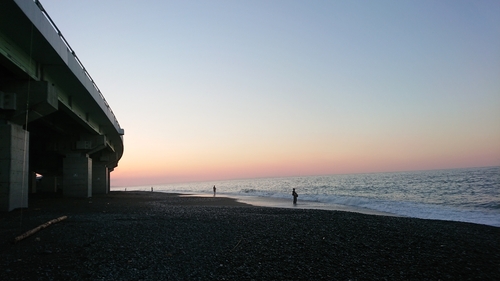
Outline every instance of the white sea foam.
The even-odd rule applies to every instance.
[[[500,227],[500,167],[495,167],[484,168],[395,173],[321,176],[240,180],[172,184],[155,186],[153,190],[169,192],[212,194],[211,186],[216,185],[219,195],[231,196],[252,204],[279,207],[291,207],[291,189],[295,187],[299,195],[299,204],[294,207],[304,208],[337,209],[382,214],[387,213],[404,216],[426,219],[449,220],[476,223]],[[141,186],[137,187],[128,187],[129,190],[142,190],[149,191],[152,186]],[[113,190],[123,190],[123,188]]]

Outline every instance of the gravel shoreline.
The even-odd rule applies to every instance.
[[[51,198],[39,196],[30,199],[30,208],[0,214],[0,280],[313,280],[500,280],[500,228],[467,223],[369,215],[337,211],[267,208],[246,205],[229,198],[217,197],[186,197],[170,194],[151,192],[112,192],[108,195],[85,199]],[[66,220],[50,226],[17,243],[12,243],[15,237],[59,216],[69,216]]]

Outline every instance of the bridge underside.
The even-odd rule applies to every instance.
[[[24,124],[11,121],[16,117],[13,110],[0,109],[0,154],[0,210],[8,211],[18,208],[28,207],[28,196],[32,193],[50,193],[73,197],[90,197],[94,194],[105,194],[109,192],[110,180],[110,173],[117,164],[116,154],[108,144],[105,135],[92,134],[89,130],[79,124],[70,113],[63,110],[58,110],[43,116],[29,111],[22,114],[25,120],[36,119]],[[6,84],[3,76],[0,75],[0,96],[6,94],[2,90]],[[63,107],[58,102],[57,107]]]
[[[28,194],[44,192],[73,197],[90,197],[94,194],[105,194],[109,192],[110,182],[110,173],[116,167],[123,152],[123,132],[112,115],[106,108],[107,104],[100,95],[96,93],[85,73],[74,61],[74,52],[67,49],[32,0],[8,0],[0,2],[0,211],[7,211],[28,206]]]

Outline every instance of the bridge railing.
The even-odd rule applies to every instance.
[[[66,46],[77,62],[83,71],[84,73],[91,82],[93,86],[96,90],[99,95],[102,99],[110,114],[113,116],[114,120],[118,126],[118,128],[121,128],[117,119],[111,108],[95,82],[87,71],[83,64],[77,56],[75,52],[62,34],[61,32],[54,22],[43,7],[39,0],[34,0],[34,1],[39,8],[42,13],[47,19],[51,25],[57,33],[60,38]]]

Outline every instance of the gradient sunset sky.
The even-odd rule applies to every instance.
[[[297,176],[475,167],[500,165],[500,1],[421,0],[415,1],[316,1],[271,0],[181,1],[92,0],[80,1],[41,0],[42,4],[96,82],[124,129],[125,152],[117,168],[111,174],[111,186],[124,186],[261,177]]]

